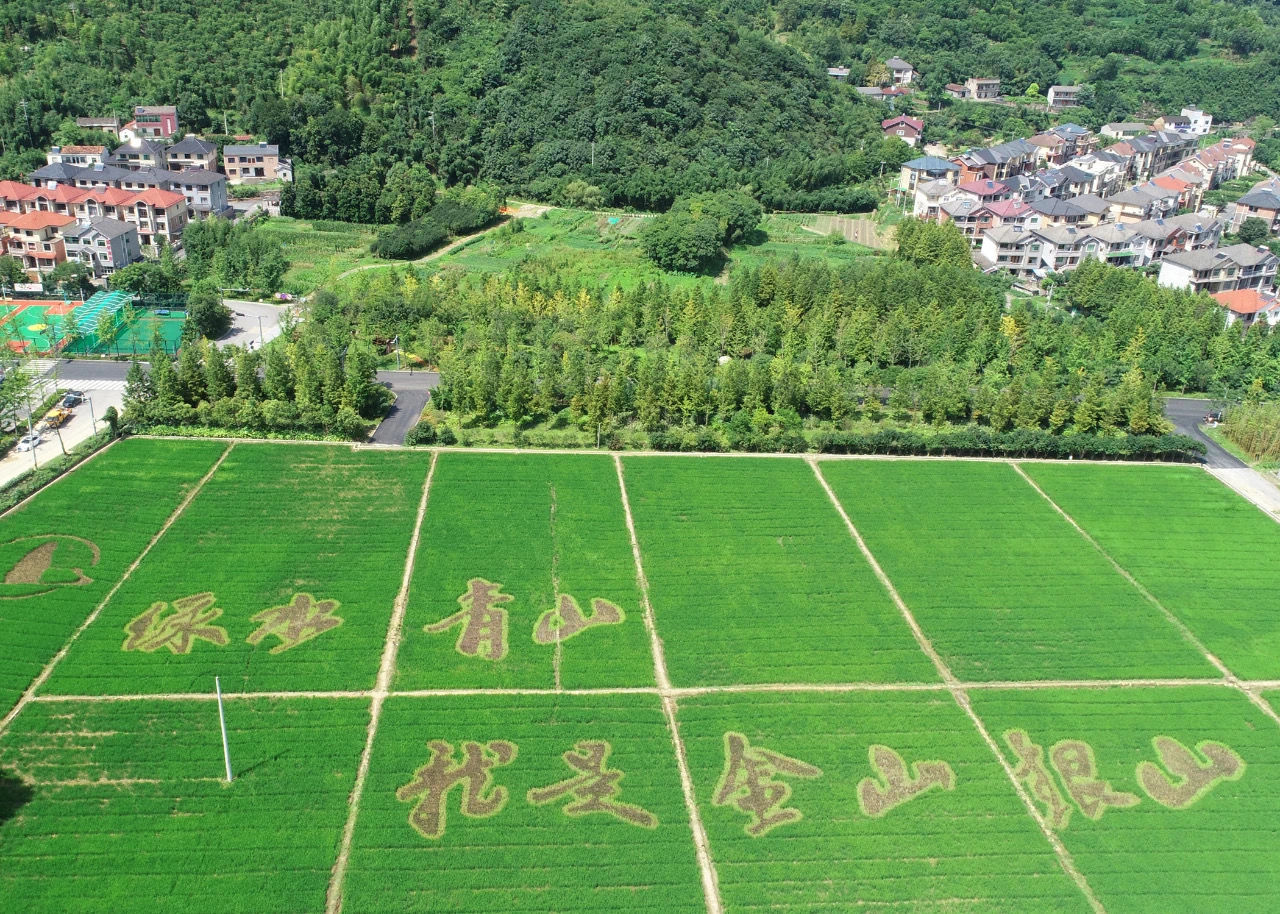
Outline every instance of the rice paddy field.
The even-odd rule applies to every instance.
[[[129,439],[115,444],[2,517],[0,530],[0,908],[21,912],[173,911],[291,914],[295,912],[1065,912],[1274,911],[1280,908],[1280,587],[1280,526],[1197,467],[993,461],[770,458],[401,450],[314,444]],[[214,679],[222,692],[232,780],[227,781]]]

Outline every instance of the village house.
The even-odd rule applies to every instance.
[[[10,180],[0,181],[0,211],[20,214],[27,211],[26,203],[40,190],[33,186]]]
[[[254,145],[227,145],[223,151],[224,166],[229,183],[235,185],[246,183],[255,183],[274,180],[292,180],[292,171],[288,159],[280,157],[277,145],[260,142]]]
[[[118,137],[121,126],[120,118],[114,118],[76,117],[76,126],[83,129],[107,133]]]
[[[1177,226],[1183,233],[1185,237],[1182,243],[1185,251],[1218,246],[1226,224],[1225,221],[1206,212],[1180,214],[1164,218],[1164,223]]]
[[[67,183],[74,184],[75,175],[82,170],[82,166],[76,166],[60,163],[54,163],[45,165],[33,171],[29,177],[33,186],[53,187]]]
[[[133,109],[134,119],[120,127],[119,134],[121,139],[144,138],[168,138],[178,133],[179,125],[176,106],[137,106]]]
[[[1105,263],[1116,266],[1131,266],[1135,257],[1134,246],[1134,234],[1130,226],[1123,223],[1106,223],[1087,228],[1083,232],[1082,256],[1086,258],[1091,257]]]
[[[1197,107],[1183,107],[1180,112],[1181,116],[1186,117],[1189,121],[1191,134],[1198,136],[1207,136],[1212,130],[1213,117]]]
[[[827,72],[828,76],[838,81],[843,81],[847,80],[850,73],[850,68],[846,67],[828,67]]]
[[[993,215],[985,205],[969,198],[947,200],[939,207],[938,222],[953,222],[974,248],[980,244],[983,236],[994,224]]]
[[[990,179],[997,180],[1017,174],[1027,174],[1034,171],[1037,148],[1024,139],[1019,139],[990,147],[972,149],[950,160],[961,168],[959,179],[960,183],[978,179]]]
[[[188,169],[200,169],[208,171],[216,171],[218,166],[217,146],[199,138],[192,134],[187,134],[183,140],[166,148],[164,167],[176,171]]]
[[[1047,198],[1030,204],[1032,210],[1040,215],[1042,224],[1049,225],[1074,226],[1083,223],[1089,215],[1085,209],[1066,199]]]
[[[1154,121],[1152,126],[1155,131],[1171,131],[1191,133],[1191,121],[1189,117],[1181,115],[1169,115],[1159,117]]]
[[[107,151],[105,146],[95,145],[70,145],[66,146],[52,146],[46,156],[47,164],[63,164],[83,167],[103,162]]]
[[[105,160],[105,164],[131,169],[150,167],[165,168],[167,160],[164,143],[157,141],[135,137],[113,151]]]
[[[1227,310],[1226,326],[1230,327],[1237,323],[1246,329],[1256,322],[1264,322],[1270,326],[1276,326],[1280,321],[1280,303],[1274,293],[1252,289],[1213,293],[1212,297]]]
[[[1274,178],[1260,183],[1236,201],[1229,210],[1230,228],[1231,233],[1237,232],[1247,218],[1260,218],[1267,224],[1269,232],[1274,233],[1280,226],[1280,180]]]
[[[923,121],[904,115],[900,115],[881,121],[882,130],[885,137],[896,136],[912,147],[916,146],[924,129]]]
[[[90,267],[95,277],[100,278],[108,276],[120,268],[141,259],[139,235],[135,226],[113,218],[99,217],[88,221],[77,223],[62,229],[62,235],[68,260],[81,262]]]
[[[1064,109],[1078,106],[1079,86],[1068,86],[1056,85],[1049,88],[1047,94],[1047,104],[1050,109]]]
[[[1000,98],[1001,82],[999,78],[988,78],[970,77],[965,83],[969,98],[976,101],[994,100]]]
[[[1198,210],[1201,203],[1201,189],[1197,184],[1176,178],[1168,173],[1154,177],[1150,183],[1155,186],[1176,194],[1179,209],[1185,209]]]
[[[966,99],[969,95],[969,89],[964,85],[953,83],[949,83],[944,86],[944,93],[953,99]]]
[[[180,193],[154,188],[134,196],[132,201],[124,206],[123,221],[133,224],[137,229],[142,247],[156,247],[162,238],[170,247],[179,242],[189,218],[186,198]]]
[[[941,179],[953,184],[960,171],[959,166],[945,159],[933,156],[924,156],[907,161],[901,167],[898,185],[898,190],[903,193],[913,192],[918,184],[934,180]]]
[[[941,204],[945,201],[953,198],[957,187],[951,181],[940,179],[917,184],[914,195],[912,215],[918,218],[928,220],[936,220],[940,211]]]
[[[974,202],[983,204],[1012,198],[1013,194],[1007,186],[1000,182],[989,180],[974,180],[958,184],[955,189],[955,197],[959,199],[968,199]]]
[[[172,172],[168,188],[180,193],[185,197],[194,218],[205,218],[212,215],[226,215],[229,209],[227,191],[228,183],[226,177],[218,173],[202,169],[186,169],[178,172]]]
[[[47,273],[66,260],[66,249],[58,230],[75,222],[72,216],[50,212],[32,211],[12,218],[6,227],[8,232],[7,247],[9,255],[18,259],[26,270]]]
[[[979,265],[987,270],[998,269],[1006,271],[1017,277],[1030,278],[1041,268],[1041,252],[1044,242],[1035,230],[1020,225],[1000,225],[989,229],[981,240]]]
[[[87,192],[72,185],[58,185],[51,188],[40,188],[30,197],[26,200],[24,208],[26,212],[49,212],[66,215],[74,215],[74,206]]]
[[[1136,222],[1151,218],[1161,218],[1173,215],[1178,210],[1177,195],[1150,184],[1142,184],[1125,190],[1106,198],[1111,207],[1111,219],[1115,221]]]
[[[1014,199],[994,201],[983,206],[990,215],[992,226],[1007,225],[1026,226],[1035,215],[1030,205],[1022,200]]]
[[[886,68],[889,71],[893,86],[906,86],[912,82],[915,72],[911,64],[896,56],[888,59],[885,64]]]
[[[1144,135],[1151,131],[1151,125],[1135,122],[1112,122],[1102,126],[1099,131],[1102,136],[1119,139],[1127,139]]]
[[[1256,248],[1246,244],[1238,244],[1223,248],[1209,248],[1168,254],[1163,258],[1157,280],[1159,285],[1170,288],[1187,289],[1193,292],[1228,292],[1240,289],[1269,289],[1274,285],[1279,258],[1264,247]]]

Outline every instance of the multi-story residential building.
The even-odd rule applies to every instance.
[[[107,187],[115,187],[134,172],[114,165],[101,164],[77,170],[72,176],[72,181],[75,186],[82,188]]]
[[[82,170],[81,167],[62,163],[56,163],[45,165],[33,171],[29,177],[33,186],[54,187],[60,184],[75,184],[75,175]]]
[[[898,188],[901,193],[912,193],[918,184],[934,180],[941,179],[954,184],[961,168],[952,162],[935,156],[924,156],[907,161],[901,167]]]
[[[966,99],[970,95],[967,86],[954,83],[949,83],[944,86],[944,91],[949,97],[957,99]]]
[[[1150,183],[1155,186],[1168,191],[1177,195],[1178,209],[1185,209],[1198,210],[1202,201],[1200,186],[1196,183],[1185,181],[1166,173],[1155,177]]]
[[[940,204],[939,222],[953,221],[958,229],[969,239],[971,246],[977,247],[981,242],[983,236],[994,224],[993,214],[985,205],[972,199],[953,199]]]
[[[1135,223],[1115,223],[1127,227],[1131,230],[1132,246],[1134,253],[1133,266],[1139,267],[1160,261],[1167,254],[1187,250],[1187,233],[1177,224],[1169,220],[1161,219],[1139,221]]]
[[[1274,178],[1260,183],[1239,199],[1228,210],[1231,232],[1237,232],[1247,218],[1261,218],[1267,225],[1269,231],[1274,233],[1280,225],[1280,180]]]
[[[120,135],[122,139],[135,137],[168,138],[178,133],[179,125],[177,111],[174,106],[137,106],[133,109],[134,119],[120,128]]]
[[[1187,289],[1194,292],[1228,292],[1240,289],[1269,289],[1274,285],[1279,259],[1266,248],[1255,248],[1243,243],[1223,248],[1208,248],[1167,254],[1162,261],[1157,280],[1160,285],[1170,288]]]
[[[1261,321],[1273,327],[1280,323],[1280,302],[1274,293],[1253,289],[1213,293],[1212,297],[1227,310],[1226,323],[1228,327],[1238,323],[1245,329]]]
[[[227,145],[223,150],[224,167],[230,184],[234,185],[275,180],[292,180],[292,170],[288,159],[282,158],[277,145],[260,142],[255,145]]]
[[[883,136],[888,137],[896,137],[901,139],[909,145],[914,147],[919,142],[924,126],[923,121],[908,116],[900,115],[881,121]]]
[[[965,81],[965,86],[968,92],[968,98],[979,101],[998,99],[1000,97],[1001,81],[997,78],[986,78],[972,77]]]
[[[1105,223],[1084,229],[1081,251],[1083,257],[1091,257],[1114,266],[1130,266],[1135,259],[1134,240],[1134,233],[1130,227],[1124,223]]]
[[[1191,133],[1197,136],[1206,136],[1212,131],[1213,118],[1197,107],[1183,107],[1180,112],[1182,116],[1188,119]]]
[[[976,148],[957,156],[952,157],[951,161],[959,166],[961,170],[959,177],[960,182],[981,179],[999,180],[1017,174],[1029,174],[1035,167],[1037,148],[1023,138],[990,147]]]
[[[129,169],[152,168],[165,168],[167,160],[164,143],[135,136],[112,152],[106,159],[104,163]]]
[[[119,118],[112,117],[108,118],[82,117],[76,117],[76,125],[83,129],[108,133],[117,137],[121,128],[121,123]]]
[[[885,63],[894,86],[906,86],[912,82],[915,74],[912,65],[897,56],[888,59]]]
[[[75,205],[87,192],[71,185],[58,185],[51,188],[37,188],[35,193],[25,200],[25,212],[51,212],[64,215],[73,215]]]
[[[1218,246],[1226,224],[1224,220],[1215,217],[1207,212],[1181,214],[1164,218],[1164,223],[1176,226],[1184,233],[1185,238],[1182,244],[1185,251]]]
[[[982,238],[979,264],[988,269],[999,269],[1009,272],[1018,277],[1031,277],[1041,270],[1041,252],[1044,243],[1036,231],[1027,227],[1015,225],[1001,225],[989,229]]]
[[[0,181],[0,211],[20,214],[26,212],[28,208],[26,204],[40,189],[36,187],[11,180]]]
[[[932,220],[938,218],[941,204],[954,196],[956,189],[955,185],[949,181],[941,179],[921,183],[916,185],[913,203],[913,216],[923,219]]]
[[[187,134],[184,139],[166,149],[165,154],[165,167],[175,171],[190,169],[197,169],[216,172],[218,165],[217,146],[199,138],[192,134]]]
[[[1111,207],[1111,217],[1114,221],[1135,222],[1150,218],[1161,218],[1173,215],[1178,210],[1178,198],[1176,194],[1150,184],[1142,184],[1125,190],[1106,198]]]
[[[1075,197],[1069,198],[1066,202],[1084,211],[1084,217],[1080,220],[1080,225],[1089,226],[1100,224],[1108,219],[1111,206],[1106,200],[1094,194],[1082,194]]]
[[[69,145],[67,146],[52,146],[46,156],[47,164],[63,164],[83,167],[100,163],[104,160],[106,153],[106,147],[98,145]]]
[[[983,204],[1013,198],[1013,193],[1004,183],[992,180],[980,179],[960,183],[955,188],[955,194],[957,198],[968,199],[974,202]]]
[[[78,221],[90,221],[94,219],[107,218],[124,221],[126,208],[135,200],[137,194],[114,187],[94,187],[86,190],[83,198],[75,204],[74,213]]]
[[[1049,88],[1047,94],[1047,101],[1049,109],[1062,109],[1078,106],[1079,86],[1066,86],[1056,85]]]
[[[1099,131],[1101,135],[1118,139],[1126,139],[1141,136],[1151,131],[1151,126],[1147,124],[1134,122],[1113,122],[1104,125]]]
[[[135,226],[113,218],[99,217],[89,221],[76,223],[62,229],[61,234],[65,245],[67,259],[84,263],[92,269],[94,276],[99,278],[111,275],[119,268],[142,259],[139,236]]]
[[[1074,226],[1082,224],[1089,215],[1085,209],[1076,205],[1068,199],[1047,198],[1030,204],[1033,211],[1040,215],[1042,225]]]
[[[25,269],[42,273],[48,272],[66,260],[66,250],[59,233],[60,229],[75,222],[72,216],[50,212],[32,211],[12,218],[7,227],[9,235],[7,245],[9,255],[18,258]]]
[[[170,246],[179,243],[188,220],[187,200],[183,195],[175,192],[155,188],[135,195],[132,201],[123,207],[123,220],[136,226],[141,246],[154,248],[162,238]]]
[[[188,169],[173,174],[169,188],[180,193],[185,197],[194,218],[203,218],[213,215],[225,215],[229,208],[227,187],[229,183],[224,175],[214,172],[201,169]]]
[[[1171,131],[1187,133],[1191,133],[1191,122],[1190,118],[1182,115],[1165,115],[1157,118],[1153,123],[1153,128],[1157,131]]]
[[[991,202],[984,205],[984,209],[990,214],[992,227],[1001,225],[1026,226],[1036,215],[1029,204],[1021,200],[1014,199]]]

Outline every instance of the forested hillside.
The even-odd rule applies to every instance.
[[[604,203],[663,209],[679,195],[720,187],[748,186],[770,207],[804,208],[861,185],[908,153],[900,143],[883,141],[877,127],[885,109],[860,99],[853,89],[891,54],[904,55],[921,70],[927,91],[970,75],[999,75],[1010,91],[1080,80],[1092,87],[1094,106],[1079,117],[1094,121],[1131,114],[1145,102],[1169,109],[1197,101],[1222,120],[1280,110],[1280,36],[1272,6],[1203,0],[1022,0],[980,4],[954,0],[637,0],[11,0],[0,9],[0,169],[11,176],[40,161],[35,152],[52,140],[70,141],[66,117],[127,113],[132,103],[177,104],[189,129],[253,133],[279,143],[305,166],[384,174],[394,161],[421,162],[448,184],[490,178],[512,191],[555,201],[574,178],[599,188]],[[829,80],[825,66],[852,65],[851,85]]]

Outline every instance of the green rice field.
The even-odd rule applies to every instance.
[[[1280,659],[1277,524],[1199,468],[1038,462],[404,450],[317,444],[125,439],[0,518],[0,909],[42,914],[120,910],[252,914],[416,912],[1069,912],[1274,911],[1280,908]],[[226,778],[214,679],[222,691],[232,781]]]

